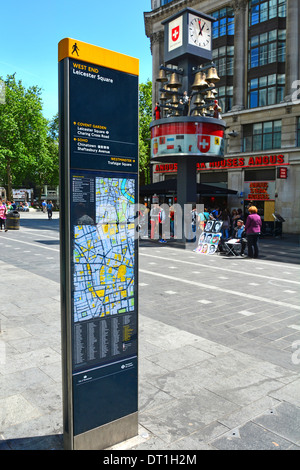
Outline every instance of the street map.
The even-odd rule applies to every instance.
[[[74,268],[74,323],[106,316],[129,312],[134,310],[134,289],[135,285],[134,272],[135,261],[134,256],[134,246],[135,242],[134,227],[135,180],[130,178],[96,177],[95,181],[96,225],[75,225],[74,230],[74,250],[73,254]]]

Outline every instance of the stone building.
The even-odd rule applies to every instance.
[[[160,65],[164,63],[164,32],[162,21],[187,7],[213,16],[213,61],[217,68],[220,80],[217,84],[218,100],[222,110],[222,118],[226,123],[225,161],[198,164],[196,181],[237,191],[236,195],[200,197],[198,201],[210,206],[227,206],[230,210],[240,207],[244,211],[251,200],[256,205],[265,222],[264,227],[265,232],[274,230],[277,221],[272,214],[278,214],[285,220],[280,224],[284,233],[300,233],[300,227],[300,67],[299,49],[300,35],[300,0],[151,0],[151,11],[144,13],[145,31],[150,40],[153,64],[153,104],[158,101],[160,84],[156,81]],[[157,164],[153,164],[153,182],[176,177],[176,164]]]

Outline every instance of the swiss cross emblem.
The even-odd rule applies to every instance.
[[[172,30],[172,39],[174,42],[177,41],[178,38],[180,33],[180,29],[179,25],[175,27]]]
[[[204,153],[209,151],[210,147],[210,136],[206,136],[200,135],[198,137],[198,141],[197,145],[200,151],[200,152]]]

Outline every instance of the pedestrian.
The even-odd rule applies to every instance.
[[[53,206],[52,201],[49,201],[49,203],[47,205],[48,219],[51,219],[52,217]]]
[[[203,212],[200,212],[198,215],[198,220],[200,231],[203,232],[205,228],[206,224],[209,219],[209,212],[207,208],[205,207]]]
[[[167,243],[167,241],[165,239],[164,228],[163,226],[165,222],[166,217],[164,209],[161,207],[159,207],[158,219],[159,227],[159,238],[160,236],[159,242],[162,243]]]
[[[210,215],[210,219],[215,220],[216,220],[220,219],[222,212],[219,207],[217,207],[211,211]]]
[[[196,205],[194,202],[192,206],[191,217],[191,232],[189,232],[189,239],[193,241],[197,240],[196,239],[197,223],[198,216],[197,213]]]
[[[222,212],[221,219],[223,221],[222,230],[223,237],[224,239],[228,239],[229,238],[231,222],[230,219],[230,214],[228,209],[226,209]]]
[[[45,214],[47,208],[47,204],[45,200],[43,200],[42,203],[42,210]]]
[[[0,198],[0,231],[2,231],[2,227],[3,227],[5,232],[7,232],[6,223],[6,204]]]
[[[158,214],[160,209],[158,204],[156,203],[151,205],[150,216],[150,238],[152,239],[156,238],[158,222]]]
[[[173,205],[172,205],[169,210],[170,224],[170,236],[173,237],[174,237],[174,223],[175,213],[175,209]]]
[[[255,206],[251,206],[248,208],[249,214],[246,221],[245,227],[246,235],[248,243],[248,257],[253,258],[257,258],[259,254],[258,244],[258,240],[261,230],[262,222],[261,218],[257,213],[257,209]]]

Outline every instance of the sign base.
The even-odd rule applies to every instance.
[[[114,421],[76,436],[74,437],[73,450],[102,450],[134,437],[138,435],[138,412],[137,412]],[[71,450],[68,444],[65,445]]]

